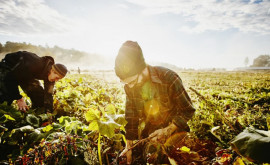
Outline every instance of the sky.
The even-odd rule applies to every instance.
[[[168,63],[183,68],[193,68],[197,69],[208,68],[228,68],[245,67],[244,61],[248,57],[251,66],[253,59],[263,54],[270,54],[270,0],[202,0],[198,1],[194,0],[75,0],[0,0],[0,41],[3,45],[6,41],[19,42],[24,42],[39,45],[52,47],[56,45],[68,49],[72,48],[78,50],[98,54],[109,59],[113,62],[121,45],[127,40],[137,41],[141,47],[147,63],[152,63],[159,62]]]

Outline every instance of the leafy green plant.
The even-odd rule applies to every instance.
[[[1,151],[6,151],[0,156],[6,163],[19,164],[50,164],[54,163],[61,164],[71,163],[102,164],[117,164],[119,152],[124,148],[125,140],[124,135],[126,122],[124,116],[124,106],[125,96],[123,88],[119,83],[109,83],[95,79],[89,75],[70,75],[55,84],[56,91],[54,97],[54,112],[45,114],[43,109],[31,109],[26,113],[22,113],[14,108],[5,104],[0,105],[0,147]],[[205,163],[243,162],[248,165],[247,162],[232,151],[227,149],[232,138],[247,127],[251,125],[258,129],[269,130],[269,117],[270,79],[269,73],[251,72],[246,73],[232,72],[179,72],[179,73],[194,104],[196,111],[192,119],[188,123],[191,129],[192,136],[191,136],[176,147],[171,148],[163,147],[170,160],[179,164],[196,162]],[[215,145],[217,145],[221,153],[214,154]]]

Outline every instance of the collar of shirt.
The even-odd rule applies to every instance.
[[[159,77],[155,69],[153,69],[155,68],[150,65],[147,65],[149,72],[151,81],[155,83],[160,83],[161,85],[162,82]]]

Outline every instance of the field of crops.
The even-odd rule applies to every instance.
[[[113,72],[90,72],[86,74],[71,74],[62,80],[56,83],[54,99],[54,112],[51,114],[44,114],[44,109],[40,109],[30,110],[24,114],[11,107],[4,105],[0,105],[0,163],[24,164],[124,164],[124,160],[118,157],[120,153],[123,149],[125,144],[124,127],[126,123],[124,116],[124,108],[125,96],[122,84],[116,77]],[[191,133],[181,133],[172,138],[179,139],[179,143],[172,148],[166,147],[171,141],[167,141],[162,148],[164,153],[170,158],[170,162],[185,165],[190,163],[197,164],[253,164],[240,156],[229,148],[231,144],[228,142],[247,127],[252,126],[258,129],[264,130],[268,130],[270,126],[270,117],[269,113],[270,107],[270,72],[211,72],[179,71],[178,73],[182,79],[185,86],[193,102],[196,109],[195,115],[189,123],[191,129]],[[151,163],[151,157],[155,156],[150,154],[149,163]]]

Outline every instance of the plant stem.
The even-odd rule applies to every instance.
[[[98,143],[98,152],[100,165],[102,165],[102,161],[101,152],[101,147],[100,140],[101,136],[99,132]]]

